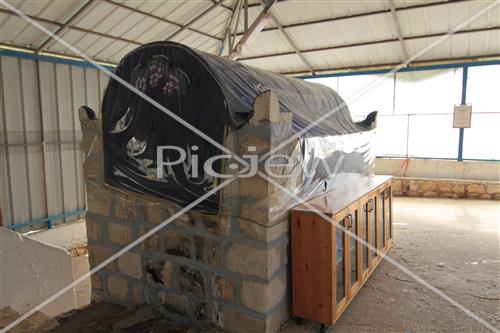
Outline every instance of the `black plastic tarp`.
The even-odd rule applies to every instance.
[[[154,42],[140,47],[126,55],[116,68],[116,74],[213,139],[222,144],[228,131],[235,131],[245,126],[252,116],[255,98],[264,91],[273,90],[279,96],[280,112],[291,112],[293,116],[292,132],[298,132],[326,113],[335,110],[331,116],[301,135],[302,141],[311,138],[322,138],[323,143],[330,138],[330,142],[343,142],[350,136],[366,132],[374,128],[374,116],[361,123],[354,122],[343,100],[334,90],[322,85],[288,77],[254,68],[220,57],[191,49],[183,45],[171,42]],[[123,85],[111,79],[106,89],[102,108],[106,182],[110,185],[167,199],[184,207],[218,184],[221,180],[207,175],[201,175],[196,179],[188,175],[193,168],[203,169],[203,162],[210,157],[221,153],[219,149],[179,123]],[[188,158],[185,163],[173,166],[167,170],[165,178],[158,178],[156,165],[158,146],[177,146],[187,151]],[[373,159],[368,150],[369,137],[361,140],[350,154],[358,154],[347,164],[355,174],[368,173]],[[218,213],[221,198],[216,194],[196,207],[201,212]],[[178,159],[180,155],[176,150],[168,150],[162,158],[171,161]],[[304,155],[311,155],[311,145],[319,139],[307,142],[303,141],[302,146],[309,149]],[[337,143],[329,152],[325,159],[341,152]],[[304,185],[318,187],[318,182],[330,175],[318,175],[313,185]],[[214,166],[215,171],[222,172],[222,162],[218,161]],[[198,156],[197,165],[193,165],[193,154]]]

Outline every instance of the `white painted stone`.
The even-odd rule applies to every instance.
[[[44,229],[43,231],[27,234],[25,236],[38,241],[49,244],[62,247],[68,250],[87,246],[87,237],[85,220],[76,221],[57,226],[51,229]]]
[[[0,227],[0,237],[2,264],[2,277],[1,282],[2,297],[0,297],[0,308],[9,306],[18,313],[24,313],[65,287],[73,281],[73,275],[71,257],[68,251],[64,248],[44,243],[22,235],[16,232]],[[52,317],[76,308],[75,290],[72,289],[42,309],[41,312]]]

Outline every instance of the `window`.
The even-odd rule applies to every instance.
[[[463,74],[463,68],[453,69],[420,70],[395,73],[377,83],[385,75],[357,75],[315,79],[310,81],[324,84],[338,91],[341,97],[345,99],[355,121],[360,121],[370,112],[376,110],[380,112],[377,121],[377,133],[375,141],[375,152],[377,156],[402,156],[436,158],[450,158],[454,159],[458,158],[459,129],[453,128],[453,106],[461,102]],[[472,118],[471,129],[464,129],[463,158],[468,159],[500,160],[500,132],[498,128],[500,121],[500,95],[497,90],[500,85],[500,65],[468,67],[466,102],[472,104]],[[354,98],[351,98],[373,82],[377,82],[372,88]]]
[[[377,120],[377,126],[375,144],[375,151],[377,156],[406,156],[407,150],[407,146],[408,116],[401,115],[399,116],[379,116]]]
[[[313,82],[323,84],[337,91],[341,97],[345,100],[354,119],[364,119],[371,111],[377,111],[381,114],[393,114],[394,75],[363,75],[345,76],[328,78],[308,79]]]
[[[336,91],[338,91],[338,78],[336,77],[324,77],[326,78],[321,78],[307,79],[305,80],[309,81],[327,86]]]
[[[470,67],[468,70],[467,93],[466,98],[466,102],[472,104],[472,113],[478,113],[495,112],[500,113],[500,96],[499,92],[500,82],[500,65],[495,65],[489,66]],[[497,124],[499,119],[497,117]]]
[[[395,114],[418,114],[453,113],[453,106],[461,102],[462,76],[462,69],[448,69],[446,70],[432,70],[408,72],[396,73],[395,103]]]
[[[458,153],[459,129],[453,128],[452,126],[453,114],[447,115],[417,115],[409,116],[408,151],[408,155],[412,157],[445,158],[456,158]]]
[[[471,128],[464,130],[463,159],[471,159],[500,160],[500,132],[498,129],[500,122],[500,113],[482,114],[475,114],[473,110],[471,122]]]
[[[338,92],[346,101],[350,111],[353,116],[362,116],[364,117],[373,111],[378,111],[380,115],[388,115],[393,114],[394,82],[394,75],[365,75],[345,76],[339,77],[338,86]]]

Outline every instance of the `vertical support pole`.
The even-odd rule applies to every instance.
[[[461,102],[462,106],[466,104],[467,84],[468,70],[468,66],[464,66],[463,68],[462,83]],[[459,161],[463,161],[463,152],[464,132],[464,128],[460,128],[459,131],[459,136],[458,155],[457,160]]]

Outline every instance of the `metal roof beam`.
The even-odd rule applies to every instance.
[[[29,57],[35,59],[43,59],[44,56],[61,59],[62,62],[65,59],[77,61],[88,64],[90,68],[91,67],[95,68],[94,64],[91,64],[85,59],[78,56],[67,54],[57,53],[59,52],[44,51],[37,54],[35,49],[24,46],[22,46],[0,42],[0,50],[10,50],[16,52],[25,53]],[[103,60],[95,58],[91,58],[96,62],[102,64],[106,66],[116,66],[116,64]]]
[[[228,55],[228,59],[234,60],[238,59],[243,48],[245,46],[251,42],[255,37],[255,36],[261,32],[266,22],[271,16],[269,12],[271,7],[277,0],[269,0],[263,5],[264,7],[260,13],[254,21],[250,27],[243,35],[238,42],[236,46],[232,49]]]
[[[64,24],[60,26],[53,32],[55,36],[60,36],[63,32],[67,30],[68,26],[81,16],[89,6],[96,2],[93,1],[95,0],[89,0],[82,5],[68,18]],[[36,50],[36,53],[38,53],[51,43],[53,40],[52,36],[47,36],[47,37]]]
[[[395,6],[393,0],[389,0],[390,9],[392,17],[393,22],[395,26],[399,41],[400,41],[401,48],[405,59],[409,59],[410,58],[406,46],[402,32],[401,27]]]
[[[224,35],[218,53],[219,56],[221,56],[224,50],[224,45],[227,38],[229,37],[228,41],[229,47],[230,49],[231,47],[230,43],[231,37],[231,28],[235,15],[237,6],[238,6],[240,0],[235,0],[231,15],[230,16],[226,24]]]
[[[191,20],[186,24],[176,31],[168,36],[165,40],[169,40],[173,38],[185,30],[190,28],[191,25],[203,17],[211,11],[216,8],[220,6],[224,0],[220,0],[217,2],[213,1],[213,4]],[[221,40],[218,38],[217,38],[217,39]]]
[[[132,40],[124,38],[94,31],[82,28],[75,26],[69,25],[65,28],[89,34],[94,35],[128,43],[129,43],[139,46],[143,44]],[[39,17],[29,15],[25,15],[37,22],[48,24],[55,25],[61,28],[64,24],[51,20],[46,19]],[[16,16],[18,15],[14,12],[6,9],[0,8],[0,13],[11,15]],[[24,47],[23,45],[19,47]]]
[[[361,46],[373,45],[394,42],[398,42],[400,38],[392,38],[390,39],[364,42],[351,44],[334,46],[311,49],[304,49],[299,51],[302,53],[308,53],[322,51],[327,51],[347,48]],[[473,29],[461,30],[457,31],[452,35],[457,35],[470,33],[491,31],[495,31],[500,30],[500,26],[493,26],[493,27]],[[265,55],[255,56],[240,58],[241,61],[246,60],[250,60],[267,58],[279,56],[293,55],[296,52],[284,52],[278,53]],[[406,41],[425,38],[440,37],[449,32],[448,31],[444,32],[430,34],[411,36],[403,37]]]
[[[315,72],[312,66],[311,65],[304,56],[295,43],[291,37],[284,29],[278,19],[273,14],[271,10],[269,12],[274,23],[277,27],[297,55],[303,63],[309,70],[314,76]]]
[[[261,5],[259,3],[256,3],[252,4],[248,4],[248,8],[260,7]],[[232,8],[226,5],[222,4],[221,3],[221,7],[225,9],[233,11],[232,10]],[[277,0],[277,2],[283,2],[287,0],[285,0]],[[215,2],[215,0],[212,0],[212,2]]]
[[[316,24],[332,22],[355,18],[364,17],[379,14],[386,14],[390,13],[390,9],[381,10],[375,11],[356,14],[331,18],[295,23],[284,25],[283,26],[284,29],[306,26]],[[451,1],[446,1],[434,2],[403,7],[398,7],[396,8],[398,12],[409,10],[423,8],[432,7],[451,3],[453,4],[457,3],[466,2],[470,0],[453,0]],[[268,27],[270,28],[263,29],[262,32],[277,30],[279,29],[276,27]],[[237,36],[243,35],[243,33],[238,33]]]
[[[401,72],[405,72],[415,70],[431,70],[426,68],[432,66],[437,67],[433,69],[445,68],[448,66],[457,67],[461,67],[467,63],[473,64],[484,61],[498,62],[500,58],[500,54],[492,54],[488,55],[482,55],[466,57],[451,58],[417,61],[412,63],[412,66],[400,70]],[[394,63],[390,64],[379,64],[360,66],[337,68],[317,69],[318,75],[332,76],[350,76],[362,73],[363,74],[381,74],[386,73],[398,66],[401,63]],[[304,76],[308,76],[306,71],[300,71],[298,72],[285,72],[280,74],[284,75],[297,76],[299,77]],[[458,63],[464,63],[460,65],[454,65]]]
[[[191,31],[213,39],[220,40],[221,40],[219,37],[212,35],[194,28],[187,27],[184,25],[176,22],[156,15],[146,12],[140,10],[136,8],[130,7],[121,3],[116,2],[111,0],[100,0],[106,2],[118,7],[149,17],[160,21],[166,23],[177,26],[178,27],[182,29],[186,29]]]

